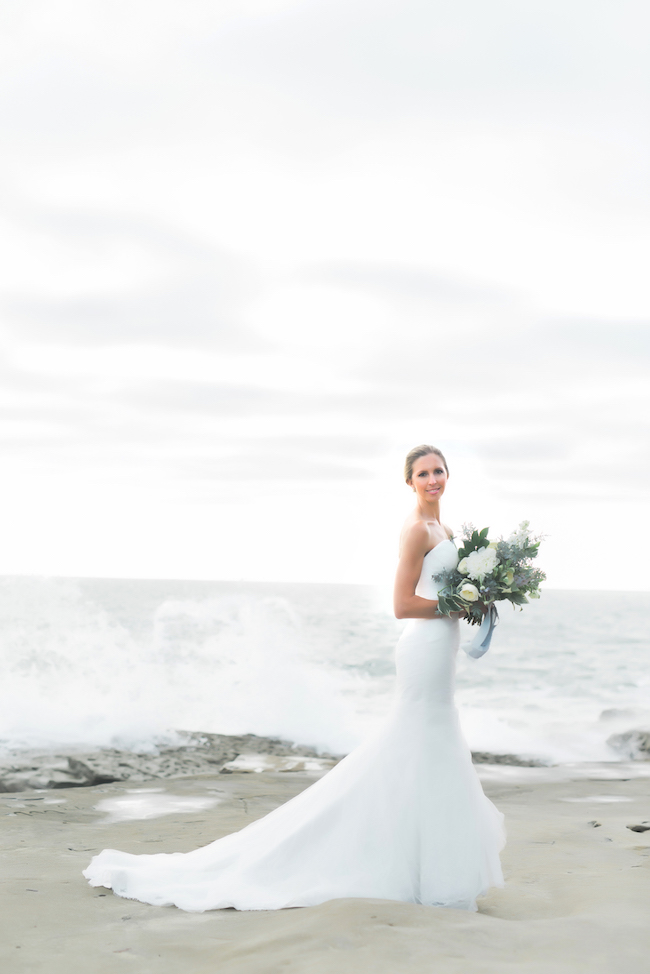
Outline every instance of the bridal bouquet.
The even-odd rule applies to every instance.
[[[434,575],[433,579],[439,584],[438,611],[447,617],[453,612],[466,612],[468,621],[473,625],[485,623],[487,613],[492,619],[492,629],[497,617],[495,602],[506,600],[521,606],[531,599],[540,598],[539,586],[546,578],[545,573],[531,564],[537,555],[542,536],[531,534],[528,521],[523,521],[508,538],[488,541],[488,528],[478,531],[471,525],[463,525],[463,545],[458,550],[459,558],[457,567]]]

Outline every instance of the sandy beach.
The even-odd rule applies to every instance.
[[[532,972],[536,974],[621,971],[627,974],[648,974],[650,950],[650,833],[627,828],[650,820],[650,763],[635,763],[547,768],[480,765],[485,791],[505,814],[509,840],[503,858],[506,885],[481,900],[478,914],[379,900],[335,900],[313,908],[258,913],[227,911],[191,914],[120,899],[107,890],[90,888],[80,874],[92,855],[108,846],[137,853],[187,851],[246,825],[308,786],[318,775],[308,770],[202,774],[147,782],[123,781],[100,785],[0,794],[2,873],[0,880],[1,964],[6,974],[68,974],[72,971],[97,974],[128,969],[144,974],[221,972],[225,974],[336,974],[418,972]]]

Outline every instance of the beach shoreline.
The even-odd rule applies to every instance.
[[[509,841],[502,857],[506,883],[480,900],[478,914],[379,900],[334,900],[313,908],[254,913],[226,910],[194,915],[120,899],[107,890],[89,887],[80,873],[92,856],[106,846],[136,853],[189,851],[248,824],[307,787],[322,771],[237,769],[143,781],[126,780],[86,786],[1,793],[3,873],[0,879],[1,957],[3,969],[13,974],[66,974],[77,969],[92,974],[122,970],[125,962],[141,974],[174,974],[181,969],[197,974],[218,969],[221,974],[322,974],[466,972],[572,972],[645,974],[650,944],[646,910],[650,888],[650,831],[636,832],[627,827],[650,819],[650,762],[627,764],[533,767],[478,765],[485,791],[505,814]]]

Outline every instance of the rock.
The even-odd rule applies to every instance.
[[[69,758],[65,756],[53,755],[30,754],[28,760],[14,761],[7,767],[0,769],[0,792],[13,792],[27,790],[71,787],[88,784],[85,775],[80,773],[70,766]]]
[[[96,785],[129,779],[128,770],[126,766],[118,762],[116,766],[110,767],[92,754],[84,756],[84,760],[72,757],[68,758],[70,769],[84,779],[86,785]]]
[[[627,825],[626,828],[633,831],[638,833],[642,833],[650,830],[650,824],[642,823],[644,824],[635,824]]]
[[[239,755],[235,760],[226,763],[221,769],[221,773],[250,773],[266,771],[296,772],[300,771],[323,772],[330,769],[337,762],[333,759],[315,758],[296,756],[287,756],[249,753]]]
[[[272,770],[323,770],[337,762],[337,757],[329,754],[319,755],[315,749],[276,738],[266,738],[251,734],[238,736],[187,732],[178,732],[181,744],[174,746],[160,746],[154,752],[141,753],[105,748],[90,752],[76,752],[68,755],[37,752],[14,752],[0,762],[0,792],[16,792],[25,790],[88,786],[128,780],[136,782],[205,774],[213,775],[240,756],[253,756],[257,763],[267,761],[271,770],[275,756],[284,759]],[[234,766],[231,771],[255,770]]]
[[[596,828],[601,827],[602,823],[599,822],[595,820],[593,820],[588,822],[588,825],[593,826],[591,827]]]
[[[607,740],[608,745],[631,760],[650,760],[650,730],[638,729],[632,729],[623,733],[611,735]]]
[[[506,765],[524,767],[543,767],[548,766],[546,762],[533,758],[526,758],[511,754],[496,754],[488,752],[472,752],[472,761],[476,764],[491,764]]]
[[[609,708],[602,711],[599,716],[599,721],[609,721],[625,719],[629,719],[634,717],[634,711],[627,709]]]

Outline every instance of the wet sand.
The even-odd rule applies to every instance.
[[[303,772],[273,772],[200,775],[139,784],[132,782],[0,795],[2,869],[0,876],[0,967],[5,974],[107,974],[128,969],[141,974],[391,974],[479,974],[649,973],[650,965],[650,832],[633,832],[625,826],[650,821],[650,764],[561,768],[480,767],[485,790],[505,814],[509,841],[503,856],[506,886],[481,899],[478,914],[379,900],[335,900],[313,908],[257,913],[227,910],[195,915],[121,899],[106,890],[90,888],[80,874],[92,855],[108,846],[136,853],[187,851],[243,826],[304,789],[317,775]]]

